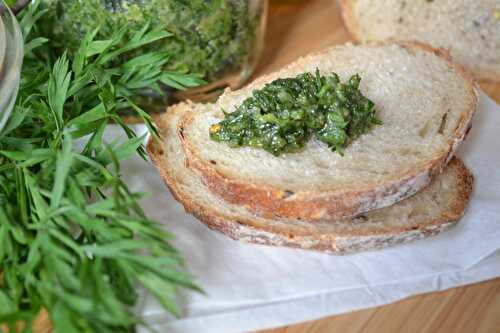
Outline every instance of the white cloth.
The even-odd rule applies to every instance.
[[[147,321],[160,332],[233,333],[264,329],[385,304],[421,293],[441,290],[494,278],[500,275],[500,107],[481,93],[480,106],[468,138],[458,152],[475,176],[475,190],[465,216],[456,227],[435,237],[377,251],[344,256],[335,256],[307,251],[239,243],[210,230],[183,211],[182,207],[173,199],[154,168],[132,159],[125,167],[127,180],[134,189],[153,193],[143,204],[149,216],[165,224],[166,228],[176,235],[175,245],[184,255],[189,269],[207,295],[188,292],[179,295],[183,316],[176,320],[164,312],[149,295],[145,296],[140,308]]]

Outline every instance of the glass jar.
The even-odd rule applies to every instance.
[[[15,17],[3,0],[0,0],[0,130],[3,128],[13,108],[19,86],[20,74],[23,57],[23,40],[20,28]]]
[[[126,27],[129,35],[141,28],[148,22],[155,28],[162,28],[171,33],[170,37],[163,39],[148,47],[144,50],[165,51],[168,61],[165,66],[165,71],[176,71],[198,73],[207,84],[196,88],[182,91],[163,86],[164,96],[146,91],[139,99],[141,105],[148,111],[163,111],[167,105],[178,100],[187,98],[198,101],[206,101],[216,96],[226,87],[238,88],[249,78],[253,71],[263,47],[264,34],[267,16],[268,0],[192,0],[188,1],[170,0],[44,0],[53,6],[47,11],[57,18],[53,27],[46,33],[53,34],[51,39],[65,48],[76,49],[83,35],[99,26],[98,39],[108,38],[117,27]]]
[[[248,11],[246,15],[249,22],[253,22],[250,29],[247,32],[247,41],[235,42],[238,43],[246,43],[247,45],[243,56],[232,64],[226,66],[222,71],[214,73],[212,77],[206,79],[209,84],[196,88],[177,92],[173,95],[179,99],[190,99],[196,101],[208,101],[213,99],[219,95],[227,87],[234,89],[241,87],[250,77],[254,71],[258,62],[264,46],[264,40],[267,23],[268,4],[268,0],[243,0],[239,1],[248,3]]]

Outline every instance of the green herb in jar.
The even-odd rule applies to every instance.
[[[363,95],[359,90],[360,78],[359,74],[354,75],[345,83],[340,82],[338,75],[334,73],[323,77],[317,68],[315,75],[311,73],[305,73],[293,78],[278,79],[265,85],[263,89],[253,91],[252,96],[248,98],[233,112],[225,114],[224,120],[211,126],[209,130],[210,138],[215,141],[226,142],[233,147],[249,146],[263,149],[277,156],[283,153],[291,153],[300,151],[312,136],[328,145],[332,150],[342,154],[346,146],[355,139],[366,132],[375,124],[382,123],[375,115],[374,103]]]
[[[63,49],[75,52],[85,34],[99,27],[96,38],[105,39],[111,38],[119,29],[125,29],[125,37],[130,37],[147,23],[156,29],[163,29],[172,34],[171,38],[159,41],[145,47],[134,53],[145,53],[153,50],[165,52],[165,70],[184,70],[201,75],[204,80],[212,82],[229,72],[236,70],[244,64],[252,54],[256,38],[256,30],[260,17],[258,13],[253,13],[250,7],[250,0],[80,0],[42,0],[47,11],[43,18],[44,35],[48,36]],[[170,80],[166,84],[176,83]]]

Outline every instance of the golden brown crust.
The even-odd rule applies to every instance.
[[[455,163],[458,165],[459,170],[457,180],[459,191],[456,199],[451,203],[449,211],[441,218],[445,219],[459,219],[464,213],[469,202],[473,192],[473,188],[474,178],[471,172],[467,168],[463,162],[463,161],[455,157],[454,157],[450,164]]]
[[[198,173],[212,192],[216,193],[227,201],[239,205],[243,205],[261,216],[270,217],[280,217],[312,221],[328,219],[335,220],[354,216],[367,211],[391,205],[412,195],[429,184],[432,177],[441,172],[468,131],[477,103],[477,95],[475,82],[473,78],[463,67],[453,63],[449,54],[446,50],[432,48],[431,46],[418,42],[398,42],[399,45],[410,51],[417,49],[432,53],[444,59],[448,64],[452,68],[464,78],[468,85],[471,102],[459,123],[454,136],[448,143],[448,149],[432,160],[426,162],[405,174],[396,175],[390,180],[383,184],[372,185],[353,191],[304,191],[296,192],[292,195],[284,188],[278,188],[265,184],[255,184],[223,173],[201,159],[182,134],[197,113],[187,113],[178,124],[178,134],[187,156],[187,166]],[[366,45],[376,47],[387,43],[371,43]]]
[[[356,20],[354,18],[353,8],[351,5],[352,0],[340,0],[338,1],[341,11],[342,21],[348,33],[352,40],[356,42],[360,42],[360,38],[359,29],[356,24]]]

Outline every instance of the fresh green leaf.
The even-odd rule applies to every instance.
[[[73,157],[72,148],[73,143],[70,135],[66,134],[64,137],[62,145],[62,149],[59,154],[56,162],[56,166],[54,184],[52,189],[51,202],[51,208],[54,209],[59,207],[62,198],[65,190],[66,179],[70,171],[71,166]]]

